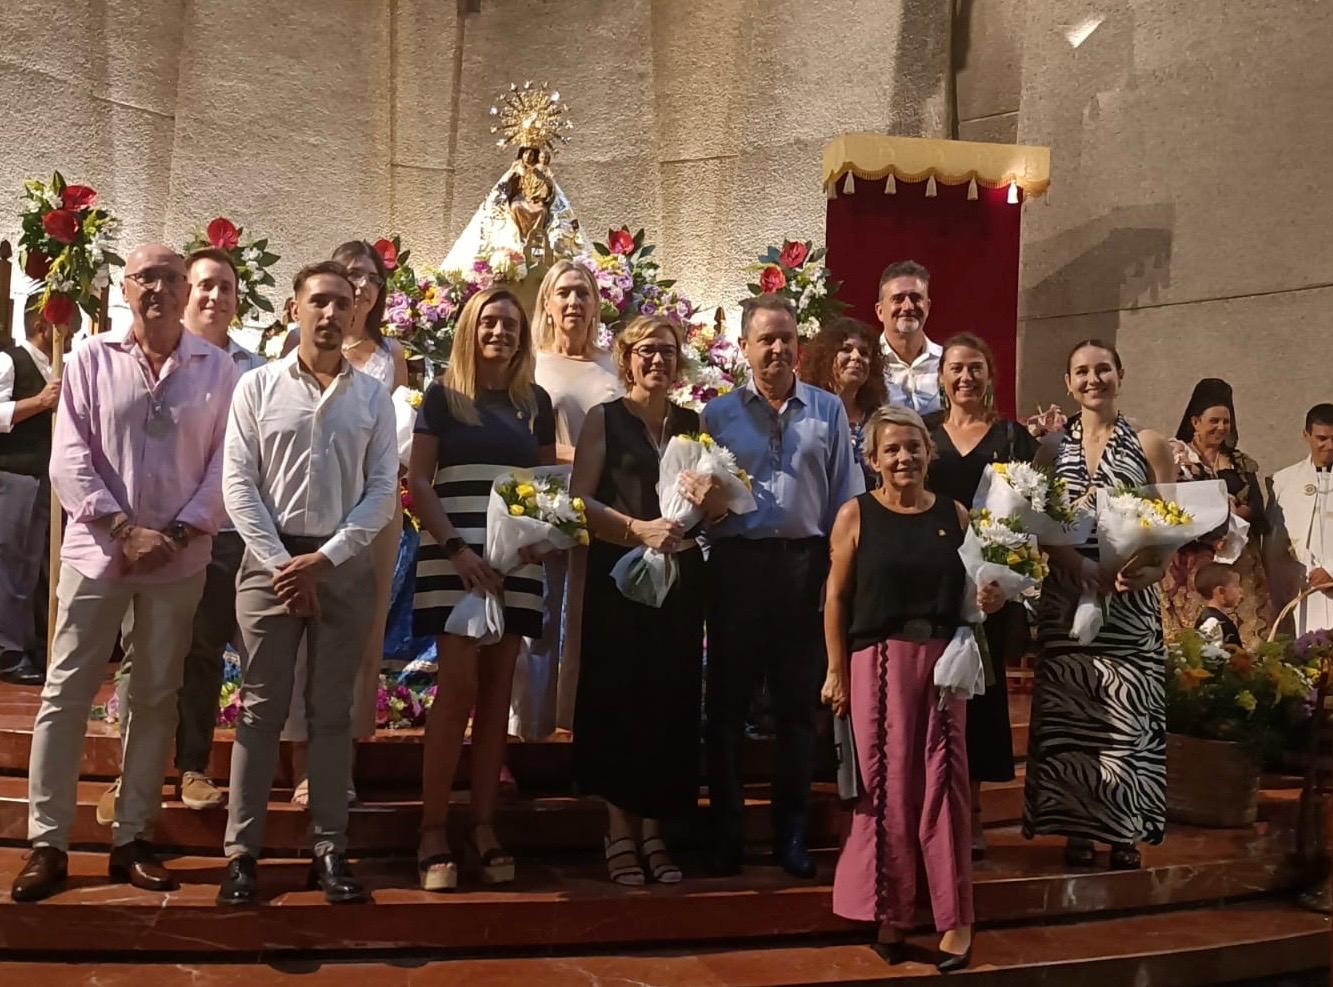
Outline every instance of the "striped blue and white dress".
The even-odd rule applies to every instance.
[[[1044,586],[1038,617],[1040,653],[1036,663],[1023,822],[1024,835],[1056,834],[1112,844],[1161,843],[1165,826],[1165,651],[1158,589],[1155,585],[1133,593],[1111,593],[1107,618],[1096,640],[1084,647],[1069,638],[1071,619],[1080,591],[1071,579],[1057,569]],[[1125,417],[1119,416],[1095,474],[1089,474],[1082,447],[1080,419],[1074,419],[1056,458],[1056,470],[1075,500],[1098,488],[1146,484],[1152,474],[1137,435]],[[1096,558],[1096,533],[1079,550],[1088,557]]]
[[[483,555],[486,530],[486,509],[492,484],[497,477],[516,468],[529,469],[539,465],[539,450],[555,443],[555,428],[550,399],[544,390],[535,385],[536,415],[514,406],[505,390],[479,392],[475,402],[481,422],[477,426],[460,422],[451,415],[443,386],[436,381],[429,386],[420,408],[416,432],[435,435],[439,443],[439,459],[433,487],[458,534],[479,555]],[[423,528],[418,555],[413,610],[413,629],[416,636],[442,634],[451,611],[467,594],[463,581],[432,535]],[[522,566],[504,578],[505,633],[533,637],[541,636],[544,585],[542,566],[530,564]]]

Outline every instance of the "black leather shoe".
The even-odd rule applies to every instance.
[[[22,653],[8,652],[4,657],[6,661],[11,658],[18,658],[11,664],[4,664],[0,677],[5,681],[15,684],[29,686],[39,686],[45,683],[45,670],[30,653]]]
[[[781,868],[790,875],[802,879],[810,879],[816,876],[816,864],[806,847],[804,838],[798,835],[793,835],[774,847],[774,857]]]
[[[969,966],[972,956],[972,946],[970,946],[964,954],[956,954],[944,953],[943,958],[936,963],[936,969],[941,973],[948,973],[964,969]]]
[[[169,871],[161,864],[149,843],[141,838],[126,844],[112,848],[108,862],[108,875],[113,882],[126,883],[144,890],[165,892],[177,890],[179,885]]]
[[[42,846],[33,849],[27,857],[23,868],[14,880],[11,891],[11,898],[17,902],[40,901],[65,888],[68,870],[68,858],[65,852],[52,847]]]
[[[248,906],[257,903],[258,880],[256,859],[247,853],[229,859],[226,876],[220,887],[215,903],[221,906]]]
[[[365,902],[369,900],[369,896],[359,881],[350,874],[345,853],[334,851],[330,851],[313,859],[309,872],[308,885],[311,889],[318,888],[322,890],[328,903],[333,904]]]
[[[739,875],[742,869],[742,849],[738,846],[720,844],[714,846],[706,853],[705,866],[707,872],[710,876],[721,877]]]
[[[907,955],[907,945],[905,941],[887,942],[877,942],[871,943],[871,948],[889,965],[897,965],[906,961]]]

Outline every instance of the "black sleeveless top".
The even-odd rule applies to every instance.
[[[625,515],[642,520],[652,520],[660,517],[660,503],[656,488],[659,477],[659,459],[642,421],[625,406],[623,399],[618,398],[602,404],[605,424],[605,454],[603,466],[594,495],[599,502]],[[697,433],[700,427],[698,414],[670,403],[664,438],[682,433]]]
[[[957,552],[965,536],[953,500],[939,495],[931,508],[920,514],[900,514],[882,506],[871,492],[859,495],[860,532],[854,570],[855,586],[849,629],[849,643],[852,651],[868,647],[900,631],[905,621],[919,619],[948,628],[958,627],[965,580],[964,569]]]

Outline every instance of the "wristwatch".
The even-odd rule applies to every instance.
[[[465,540],[457,535],[448,539],[442,546],[442,550],[446,558],[451,559],[457,554],[468,546]]]
[[[184,547],[189,540],[191,532],[188,526],[179,521],[175,521],[166,528],[165,535],[179,547]]]

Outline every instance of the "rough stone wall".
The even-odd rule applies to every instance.
[[[0,194],[56,167],[97,187],[124,222],[123,244],[159,238],[175,243],[219,212],[273,239],[281,285],[302,261],[322,256],[340,239],[399,231],[422,263],[439,260],[510,159],[489,137],[487,109],[509,81],[550,81],[572,107],[575,141],[555,159],[557,176],[590,233],[621,222],[647,228],[667,269],[700,302],[732,303],[743,293],[743,267],[764,245],[785,235],[821,238],[825,204],[819,184],[821,148],[830,137],[853,128],[932,136],[947,134],[948,5],[928,0],[482,0],[479,13],[463,13],[453,0],[9,0],[0,7]],[[16,209],[0,208],[0,237],[17,234]]]

